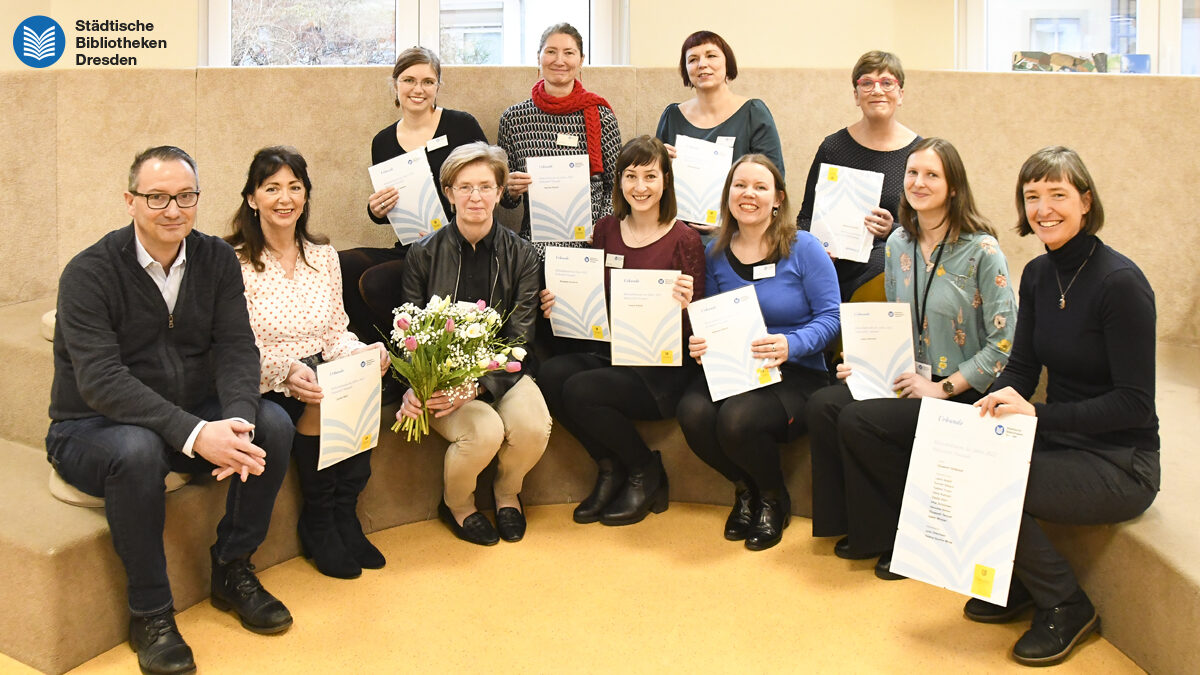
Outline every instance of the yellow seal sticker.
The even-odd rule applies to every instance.
[[[771,378],[770,374],[768,370],[764,368],[758,368],[756,371],[759,384],[767,384],[771,382]]]
[[[574,231],[574,240],[582,240],[586,239],[586,228],[583,226],[575,226]]]
[[[993,587],[995,579],[995,569],[980,564],[976,564],[974,570],[974,574],[971,587],[971,592],[976,595],[991,598],[993,593]]]
[[[441,228],[442,224],[442,220],[439,218],[433,218],[430,222],[431,227],[435,231]]]
[[[591,331],[594,338],[598,340],[603,339],[604,335],[603,327],[599,325],[594,325],[591,327]]]
[[[665,365],[673,364],[674,360],[673,355],[673,350],[663,350],[661,353],[661,363]]]
[[[838,168],[830,166],[828,172],[828,180],[835,183],[838,179]]]
[[[706,210],[705,222],[708,224],[716,224],[718,216],[718,212],[715,210]]]
[[[374,435],[369,433],[363,436],[360,446],[360,450],[365,450],[371,447],[371,442]]]

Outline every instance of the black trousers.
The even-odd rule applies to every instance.
[[[802,403],[829,381],[826,372],[795,368],[785,371],[783,381],[763,388],[742,393],[716,402],[712,401],[704,375],[697,376],[680,401],[677,412],[680,425],[691,449],[697,456],[732,482],[750,483],[763,493],[772,493],[786,499],[787,493],[780,458],[779,445],[803,433],[805,425],[803,410],[790,415],[783,399]]]
[[[627,469],[638,469],[647,465],[652,459],[652,453],[638,433],[632,421],[662,419],[659,405],[641,377],[630,368],[611,365],[606,357],[589,353],[573,353],[553,357],[540,365],[537,381],[552,416],[578,439],[588,453],[596,460],[608,459],[617,461]],[[680,377],[680,372],[664,372],[663,377]],[[663,371],[683,371],[679,368],[662,368]]]
[[[369,343],[378,339],[389,340],[392,322],[392,310],[401,303],[401,284],[406,248],[396,247],[387,249],[379,248],[360,248],[338,251],[343,283],[343,302],[353,331],[365,342]]]

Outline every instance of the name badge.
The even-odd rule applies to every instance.
[[[927,379],[932,380],[932,369],[931,365],[916,360],[915,364],[916,374]]]
[[[775,276],[775,264],[766,264],[755,266],[752,270],[753,279],[758,280],[767,278],[771,278]]]
[[[427,152],[439,149],[448,145],[448,140],[446,134],[432,139],[426,143],[426,148]]]
[[[605,263],[606,267],[615,268],[623,268],[623,255],[608,253],[606,256]]]
[[[557,145],[568,147],[578,147],[579,143],[578,137],[572,134],[559,133],[557,137]]]
[[[719,145],[729,147],[733,147],[736,140],[736,136],[718,136],[715,142]]]

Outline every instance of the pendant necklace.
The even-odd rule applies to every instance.
[[[1087,257],[1077,270],[1064,290],[1058,272],[1057,267],[1054,268],[1057,284],[1060,291],[1060,298],[1058,304],[1060,311],[1066,308],[1065,295],[1070,289],[1089,260],[1097,247],[1095,241]]]

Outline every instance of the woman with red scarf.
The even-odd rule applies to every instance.
[[[541,36],[538,54],[542,79],[533,86],[531,98],[508,108],[500,117],[497,144],[508,153],[510,176],[501,204],[509,209],[520,205],[532,179],[525,167],[528,158],[588,154],[590,162],[592,222],[612,213],[611,197],[614,183],[614,167],[622,146],[617,120],[610,104],[602,97],[584,89],[579,77],[584,57],[582,36],[571,24],[561,23],[550,27]],[[531,238],[528,206],[522,218],[521,236]],[[537,243],[539,254],[544,254],[545,243]],[[568,242],[554,245],[573,245]]]

